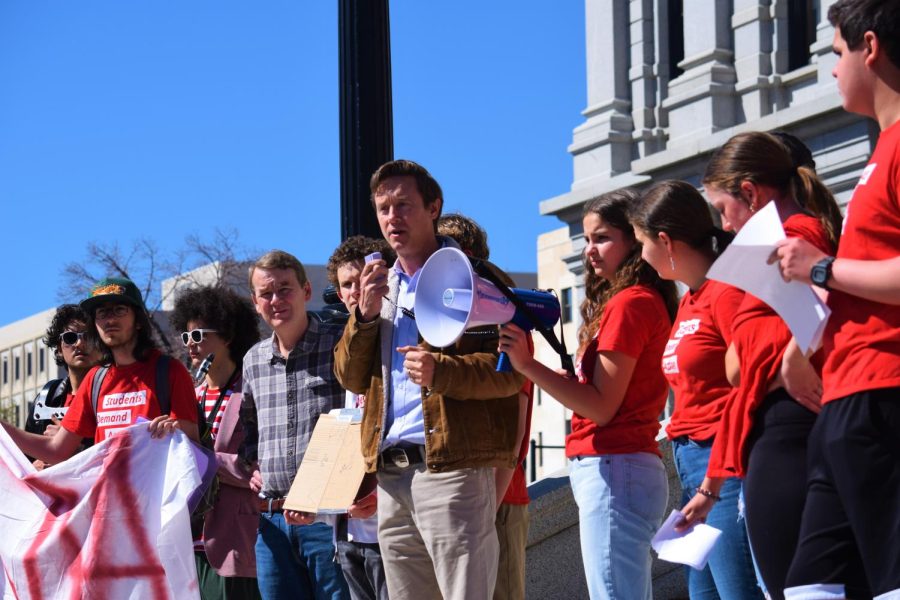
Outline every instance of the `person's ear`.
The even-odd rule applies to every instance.
[[[659,240],[661,241],[669,254],[673,253],[674,246],[672,238],[668,234],[664,232],[660,232],[658,235]]]
[[[755,212],[759,207],[759,191],[757,186],[752,182],[746,180],[741,182],[740,187],[741,198],[746,202],[752,212]]]

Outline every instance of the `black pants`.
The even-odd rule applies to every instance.
[[[867,583],[873,594],[878,595],[900,589],[900,387],[862,392],[828,403],[823,409],[810,440],[809,487],[807,504],[802,523],[800,542],[788,579],[789,586],[836,583],[844,584],[848,598],[859,598],[868,594]]]
[[[752,550],[767,590],[773,599],[782,599],[788,570],[796,548],[806,493],[807,470],[806,459],[808,438],[816,419],[816,415],[796,402],[783,388],[769,393],[757,412],[749,441],[749,456],[747,472],[744,483],[747,528]]]

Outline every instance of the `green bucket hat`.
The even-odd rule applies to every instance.
[[[88,297],[80,303],[81,308],[90,315],[101,304],[110,302],[128,304],[140,310],[145,310],[141,294],[137,287],[131,280],[123,278],[105,278],[98,282],[92,287]]]

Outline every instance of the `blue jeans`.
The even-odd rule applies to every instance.
[[[581,548],[588,588],[592,600],[610,599],[617,600],[639,599],[647,600],[651,599],[651,564],[650,541],[662,522],[668,498],[668,485],[663,463],[657,455],[645,453],[576,457],[570,465],[570,480],[579,512]]]
[[[722,535],[711,554],[707,566],[701,571],[686,567],[691,600],[745,599],[760,600],[764,597],[758,588],[745,527],[739,515],[738,502],[741,489],[741,480],[731,477],[724,484],[720,492],[721,500],[716,503],[706,519],[706,523],[722,531]],[[701,485],[706,474],[713,440],[697,442],[681,436],[672,441],[675,464],[682,486],[682,506],[694,496],[696,488]]]
[[[342,599],[348,597],[348,590],[340,568],[335,561],[335,551],[332,540],[334,531],[331,526],[321,523],[299,526],[287,525],[281,512],[261,513],[256,545],[257,574],[260,593],[264,600],[298,599],[303,600]]]

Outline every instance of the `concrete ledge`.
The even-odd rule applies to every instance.
[[[526,553],[526,599],[564,598],[575,600],[588,598],[581,553],[578,523],[578,512],[569,481],[567,469],[563,469],[533,483],[528,489],[532,501],[529,507],[530,525]],[[684,567],[654,559],[652,573],[653,579],[653,596],[655,600],[673,600],[688,598]],[[669,480],[669,500],[666,513],[680,505],[681,490],[671,457],[671,447],[664,439],[660,444]]]

